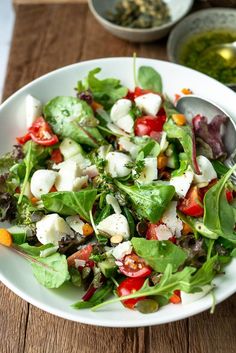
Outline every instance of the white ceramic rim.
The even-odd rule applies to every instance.
[[[88,5],[95,18],[99,21],[103,22],[104,25],[108,26],[113,29],[125,31],[131,33],[153,33],[157,31],[157,30],[168,29],[168,28],[173,26],[174,25],[179,21],[189,12],[193,5],[194,0],[190,0],[188,8],[176,19],[174,21],[170,21],[160,26],[145,29],[131,28],[118,25],[115,24],[109,21],[104,17],[99,14],[96,10],[93,4],[93,0],[88,0]]]
[[[178,60],[175,60],[175,57],[173,53],[172,46],[173,41],[175,41],[175,36],[179,28],[183,26],[187,21],[192,20],[200,14],[217,13],[221,11],[232,13],[232,11],[236,12],[236,9],[232,8],[216,7],[218,8],[215,8],[203,9],[195,12],[189,15],[184,18],[172,29],[168,38],[167,45],[167,54],[168,60],[172,62],[177,64],[179,63]],[[217,27],[215,29],[219,28],[221,27]]]
[[[197,300],[194,306],[184,306],[184,311],[181,315],[173,311],[173,315],[171,315],[171,319],[167,317],[156,320],[148,315],[144,315],[141,323],[128,322],[125,320],[113,321],[98,317],[94,319],[82,317],[82,320],[78,313],[78,319],[72,314],[63,312],[54,308],[47,304],[42,304],[40,301],[33,298],[26,293],[18,289],[13,283],[3,276],[0,271],[0,281],[21,298],[42,310],[59,317],[80,323],[106,327],[120,327],[124,328],[133,327],[140,327],[151,326],[173,322],[193,316],[202,312],[210,308],[212,304],[210,300],[206,301],[199,306]],[[110,61],[123,60],[128,62],[134,59],[130,57],[116,57],[112,58],[102,58],[81,62],[66,66],[50,72],[32,81],[18,90],[3,102],[0,106],[0,111],[13,100],[16,95],[44,79],[61,71],[65,71],[77,66],[80,67],[89,64],[99,65],[101,62],[105,63]],[[223,292],[218,293],[216,300],[217,304],[226,299],[236,292],[236,281],[234,285]],[[159,62],[164,62],[173,67],[180,66],[191,73],[196,71],[177,64],[155,59],[139,58],[141,60],[147,60],[154,63]],[[198,75],[214,81],[219,85],[225,86],[214,79],[207,76],[207,75],[197,72]],[[232,93],[232,92],[229,88],[225,87],[227,89]]]

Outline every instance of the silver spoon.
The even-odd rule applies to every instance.
[[[216,115],[220,115],[228,117],[222,136],[223,142],[228,156],[224,163],[226,165],[230,168],[236,163],[236,123],[224,110],[214,103],[210,101],[195,95],[187,95],[180,98],[177,103],[176,107],[178,111],[185,115],[188,121],[192,121],[193,117],[199,114],[208,118],[209,123]],[[232,177],[236,182],[236,176],[234,175]]]

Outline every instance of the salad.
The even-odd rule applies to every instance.
[[[76,309],[90,308],[94,310],[119,300],[126,308],[138,310],[142,313],[151,313],[168,304],[189,303],[202,297],[214,289],[212,281],[217,274],[223,274],[224,268],[236,254],[236,240],[235,223],[236,217],[235,188],[231,176],[236,167],[229,169],[222,163],[228,157],[220,134],[227,117],[217,116],[210,121],[206,117],[198,115],[190,122],[176,110],[175,105],[162,91],[162,80],[160,74],[151,67],[141,66],[135,79],[135,89],[131,91],[115,78],[99,79],[100,68],[96,68],[77,84],[75,96],[58,96],[44,104],[29,94],[25,99],[25,115],[27,130],[24,136],[17,137],[11,152],[0,157],[0,220],[11,222],[9,227],[0,229],[0,244],[8,247],[31,263],[33,274],[39,283],[48,288],[57,288],[67,281],[84,291],[83,298],[72,306]],[[188,88],[176,93],[175,102],[182,94],[192,94]]]

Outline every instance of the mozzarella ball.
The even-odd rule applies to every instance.
[[[109,152],[106,157],[107,163],[107,164],[106,168],[108,173],[110,173],[113,178],[120,177],[124,177],[128,175],[131,171],[131,169],[126,167],[126,165],[132,161],[130,157],[127,155],[123,153],[119,152]]]
[[[37,170],[33,175],[31,179],[31,183],[30,188],[32,193],[36,198],[40,199],[43,194],[47,194],[55,183],[58,173],[54,171],[50,170],[45,170],[41,169],[43,170]]]

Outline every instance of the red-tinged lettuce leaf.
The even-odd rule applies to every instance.
[[[196,137],[200,137],[205,143],[209,145],[212,150],[213,155],[213,159],[226,158],[227,154],[222,140],[221,131],[222,125],[225,124],[228,118],[226,116],[220,115],[215,116],[210,123],[207,122],[207,118],[205,116],[197,115],[193,118],[193,124],[194,130]]]

